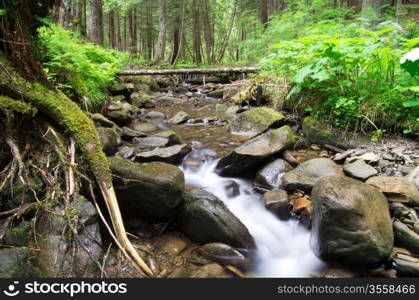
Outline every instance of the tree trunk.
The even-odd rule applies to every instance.
[[[173,47],[170,62],[171,65],[175,65],[177,61],[178,60],[182,50],[183,38],[184,16],[185,4],[184,0],[177,0],[175,9],[176,15],[174,24],[173,29]]]
[[[192,8],[193,30],[193,45],[194,59],[195,63],[202,63],[202,59],[201,46],[202,45],[201,38],[200,14],[200,10],[197,1],[193,1]]]
[[[47,16],[49,9],[53,7],[54,0],[45,0],[41,6],[36,1],[28,0],[22,0],[18,2],[3,1],[3,7],[8,13],[3,17],[0,26],[0,63],[2,67],[0,71],[0,93],[16,99],[21,99],[37,108],[59,124],[73,136],[80,151],[92,172],[101,192],[109,213],[115,233],[115,241],[123,253],[135,263],[145,276],[152,276],[152,272],[143,261],[128,239],[125,230],[112,182],[112,177],[107,158],[103,152],[101,143],[93,121],[81,110],[79,106],[62,93],[44,86],[46,79],[41,66],[32,51],[32,40],[39,25],[39,19]],[[10,50],[10,41],[18,42],[13,44]],[[14,68],[10,63],[14,63]]]
[[[152,4],[152,0],[147,0],[147,47],[147,54],[146,56],[148,60],[151,60],[153,55],[153,15]]]
[[[111,48],[116,49],[117,49],[117,38],[116,33],[115,18],[115,14],[114,10],[111,10],[110,9],[108,19],[109,17],[109,40]]]
[[[206,59],[207,63],[212,64],[214,61],[214,54],[213,50],[214,44],[214,37],[212,21],[211,12],[211,7],[209,3],[209,0],[203,0],[203,5],[202,16],[204,27],[205,46],[206,52]]]
[[[268,2],[268,0],[260,0],[260,9],[261,21],[264,27],[267,28],[269,19]]]
[[[86,0],[79,0],[77,1],[76,14],[76,26],[80,32],[84,35],[86,34],[86,28],[85,17],[85,5]]]
[[[163,60],[164,60],[166,43],[166,0],[159,0],[159,32],[158,39],[156,47],[156,54],[154,62],[157,63]]]
[[[103,46],[104,42],[104,32],[103,13],[102,0],[90,0],[90,11],[91,25],[89,33],[89,39],[94,43]]]

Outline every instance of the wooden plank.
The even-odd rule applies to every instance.
[[[259,72],[262,68],[254,67],[242,67],[240,68],[223,68],[201,69],[174,69],[152,70],[145,69],[141,70],[124,70],[117,73],[118,76],[129,76],[150,75],[160,75],[195,74],[201,74],[205,75],[218,74],[230,74],[251,73],[255,73]]]

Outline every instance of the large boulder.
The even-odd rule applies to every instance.
[[[184,173],[178,168],[172,165],[160,162],[144,164],[135,163],[119,158],[115,157],[110,159],[110,167],[114,176],[114,184],[120,206],[124,214],[133,217],[167,218],[173,215],[177,207],[183,203],[183,192],[185,185]]]
[[[344,176],[329,176],[320,179],[314,186],[311,197],[314,207],[312,229],[312,235],[316,252],[319,257],[326,260],[337,261],[344,264],[362,266],[371,266],[390,257],[393,245],[393,235],[392,224],[387,200],[381,192],[369,185]]]
[[[278,159],[265,166],[257,172],[256,178],[258,182],[270,188],[277,189],[282,186],[282,177],[285,172],[292,170],[292,166],[289,163],[282,159]]]
[[[150,96],[146,93],[136,93],[138,92],[131,94],[130,99],[130,103],[135,106],[139,108],[153,108],[155,107],[155,103],[150,99]]]
[[[240,249],[255,249],[255,243],[247,228],[243,225],[239,219],[231,213],[224,203],[214,195],[202,189],[195,189],[185,195],[185,203],[180,214],[180,222],[182,230],[189,238],[197,242],[202,243],[222,242]]]
[[[398,246],[405,248],[412,251],[413,252],[419,254],[419,234],[412,230],[405,224],[397,220],[393,223],[394,228],[395,244]]]
[[[369,179],[366,183],[371,185],[385,193],[390,201],[400,202],[407,203],[419,207],[419,191],[414,184],[407,179],[408,178],[398,177],[377,176]]]
[[[272,156],[277,154],[284,150],[293,146],[296,142],[296,138],[291,128],[287,126],[284,126],[278,129],[271,130],[263,134],[248,141],[242,145],[220,160],[217,165],[217,173],[223,176],[233,176],[240,175]]]
[[[368,144],[370,141],[369,137],[355,134],[351,134],[345,133],[335,129],[330,129],[325,125],[319,121],[312,117],[306,117],[303,122],[303,132],[305,137],[312,143],[322,145],[328,144],[334,146],[340,147],[346,149],[355,148],[361,145]]]
[[[115,123],[119,126],[121,126],[121,127],[129,124],[132,120],[133,119],[129,112],[116,110],[118,111],[110,111],[108,114],[108,119]]]
[[[176,165],[180,163],[185,156],[192,151],[192,147],[187,144],[181,144],[163,148],[157,148],[151,151],[137,153],[135,160],[139,162],[155,162],[157,161],[164,162]]]
[[[264,107],[259,107],[246,112],[242,113],[237,117],[230,122],[229,128],[231,134],[251,138],[260,134],[272,127],[279,124],[284,118],[283,114],[273,109]]]
[[[169,118],[168,123],[176,125],[176,124],[180,124],[184,123],[190,118],[188,114],[182,111],[180,111],[170,119]]]
[[[130,95],[133,91],[135,87],[134,88],[134,84],[130,83],[117,83],[114,85],[109,89],[112,95],[116,96],[121,95],[126,96],[124,97],[129,97]]]
[[[285,189],[290,191],[301,190],[305,192],[309,193],[313,187],[313,186],[320,178],[328,176],[339,175],[343,176],[344,175],[341,167],[329,159],[323,158],[317,158],[305,162],[292,171],[286,173],[282,178],[282,182]]]
[[[100,270],[94,261],[102,261],[103,257],[101,232],[98,220],[98,216],[94,205],[83,197],[79,195],[76,200],[70,203],[68,208],[61,205],[42,211],[37,221],[35,230],[37,246],[40,250],[36,259],[36,265],[41,277],[96,277],[100,275]],[[75,244],[72,237],[72,233],[68,225],[69,213],[74,213],[73,218],[77,218],[73,225],[78,234]]]
[[[106,155],[110,156],[115,154],[118,150],[118,146],[121,142],[121,138],[114,128],[109,128],[99,127],[97,129],[101,143],[102,143],[103,149]]]

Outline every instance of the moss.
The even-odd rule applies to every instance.
[[[5,96],[0,96],[0,110],[7,111],[14,111],[18,112],[22,114],[29,114],[33,116],[37,113],[37,109],[29,104],[22,101],[13,99]]]
[[[108,161],[102,149],[101,143],[93,122],[77,105],[61,92],[50,89],[39,83],[35,83],[29,82],[22,78],[9,64],[2,54],[0,57],[0,62],[7,71],[0,74],[0,91],[18,92],[29,103],[45,113],[69,131],[75,139],[77,144],[82,151],[84,157],[88,163],[97,180],[104,182],[110,186],[111,180],[109,165]]]

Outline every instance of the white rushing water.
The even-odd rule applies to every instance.
[[[310,233],[294,220],[286,221],[281,221],[264,207],[259,195],[253,192],[248,181],[233,178],[224,178],[215,173],[216,161],[206,161],[198,171],[185,169],[186,185],[200,187],[217,196],[224,202],[234,215],[236,215],[248,229],[255,240],[257,245],[256,264],[256,276],[261,277],[309,277],[312,272],[320,268],[323,264],[313,253],[310,247]],[[240,187],[240,195],[233,198],[228,198],[225,188],[225,183],[234,180]]]

